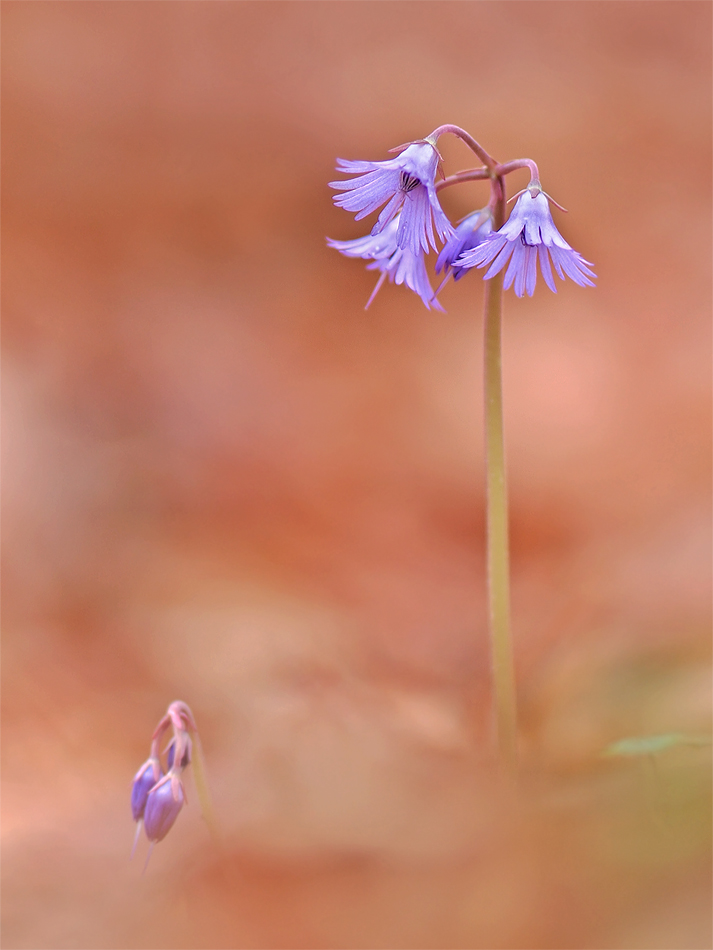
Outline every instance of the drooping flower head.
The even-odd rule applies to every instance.
[[[533,181],[518,199],[508,220],[498,231],[487,236],[483,243],[461,255],[456,264],[464,268],[490,266],[483,279],[490,279],[508,265],[503,286],[506,290],[514,283],[515,294],[521,298],[525,291],[532,297],[536,284],[538,259],[543,278],[552,291],[557,292],[550,263],[550,257],[559,277],[563,279],[567,276],[581,286],[593,286],[592,278],[596,276],[591,269],[591,263],[583,259],[562,237],[555,226],[550,212],[548,199],[537,181]]]
[[[329,246],[338,250],[346,256],[371,260],[367,270],[380,270],[380,277],[365,307],[368,308],[387,277],[392,282],[398,285],[403,284],[419,295],[427,308],[444,309],[435,298],[426,270],[424,256],[421,250],[415,253],[408,247],[403,248],[398,246],[398,234],[401,223],[401,213],[397,213],[379,233],[347,241],[338,241],[327,238]]]
[[[459,280],[468,270],[455,262],[465,250],[469,250],[481,244],[492,231],[492,213],[486,208],[471,213],[460,222],[440,253],[437,260],[435,270],[438,274],[445,269],[446,273],[452,270],[454,280]]]
[[[150,757],[135,774],[131,790],[131,804],[132,816],[137,823],[136,834],[132,851],[133,857],[142,826],[153,848],[154,843],[163,839],[173,825],[185,801],[185,795],[181,775],[192,759],[193,742],[190,732],[198,742],[197,730],[190,707],[180,701],[172,702],[152,734]],[[174,734],[164,752],[167,764],[165,776],[159,750],[162,737],[170,727]]]
[[[357,176],[349,180],[329,182],[331,187],[344,193],[334,197],[335,204],[357,214],[356,220],[362,219],[385,204],[372,231],[372,235],[378,235],[396,215],[401,212],[396,237],[397,247],[410,250],[415,257],[422,251],[428,254],[429,246],[436,249],[434,226],[441,240],[445,241],[452,234],[452,228],[437,199],[435,181],[440,156],[433,142],[427,139],[409,144],[396,158],[380,162],[337,160],[337,170]]]

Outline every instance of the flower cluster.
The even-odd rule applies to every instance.
[[[459,281],[470,268],[489,266],[483,278],[490,279],[506,267],[504,288],[514,285],[515,295],[534,294],[538,264],[548,288],[556,292],[552,265],[560,278],[568,277],[581,286],[593,286],[591,264],[569,246],[553,223],[547,195],[541,190],[535,163],[525,158],[500,166],[464,131],[454,126],[442,126],[428,137],[401,147],[396,158],[378,162],[338,160],[337,170],[356,177],[329,183],[339,194],[334,197],[335,204],[355,213],[357,221],[382,208],[369,236],[345,241],[327,239],[329,245],[347,256],[370,260],[367,269],[380,271],[379,280],[367,304],[367,308],[387,277],[393,283],[404,284],[419,295],[426,307],[443,310],[436,297],[450,276]],[[437,192],[440,187],[476,179],[491,180],[491,201],[487,207],[469,214],[454,229],[440,206]],[[464,171],[436,185],[436,175],[441,166],[437,144],[438,136],[446,131],[460,136],[486,163],[484,168]],[[494,210],[499,200],[498,188],[504,190],[504,174],[526,166],[531,172],[531,182],[517,202],[510,217],[499,230],[493,231]],[[446,275],[437,291],[433,292],[426,269],[424,256],[437,249],[436,234],[443,244],[434,269]]]
[[[142,826],[151,844],[161,841],[171,829],[186,800],[185,792],[181,776],[184,770],[191,763],[192,741],[189,732],[195,732],[196,728],[192,713],[185,703],[177,701],[170,704],[165,716],[161,719],[153,734],[149,759],[140,767],[134,778],[131,791],[131,807],[133,819],[137,824],[134,851]],[[166,767],[164,771],[159,750],[161,739],[170,726],[173,731],[173,737],[163,753]]]

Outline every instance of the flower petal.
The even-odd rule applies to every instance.
[[[526,249],[525,274],[525,286],[527,294],[532,297],[535,289],[537,276],[537,247],[528,245]]]
[[[491,265],[484,275],[484,279],[488,279],[496,275],[508,262],[512,254],[515,247],[515,242],[506,241],[501,247],[499,251],[492,261]],[[479,247],[476,251],[481,249]]]
[[[542,244],[538,246],[538,254],[542,275],[547,285],[552,292],[557,293],[550,263],[548,251],[545,245]]]

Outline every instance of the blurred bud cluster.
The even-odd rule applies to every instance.
[[[192,741],[189,732],[196,729],[192,713],[187,705],[179,700],[170,704],[165,715],[158,724],[152,736],[150,756],[134,776],[131,793],[131,806],[133,819],[137,824],[134,851],[143,825],[147,837],[152,844],[162,840],[173,826],[186,798],[181,775],[191,761]],[[173,736],[163,753],[159,752],[160,742],[170,726],[173,730]],[[162,761],[162,754],[165,761],[165,772]]]

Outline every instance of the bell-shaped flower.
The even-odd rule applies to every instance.
[[[429,246],[436,249],[434,228],[443,242],[451,236],[452,228],[438,201],[435,186],[435,180],[440,154],[431,142],[424,140],[409,145],[395,158],[380,162],[337,160],[337,171],[357,175],[350,180],[329,182],[331,187],[344,193],[334,197],[335,204],[357,214],[356,220],[362,219],[385,204],[371,234],[376,236],[401,211],[396,239],[397,247],[410,250],[414,257],[422,251],[428,254]]]
[[[534,181],[518,199],[508,220],[498,231],[487,236],[483,242],[473,249],[463,253],[457,261],[458,265],[465,268],[490,266],[483,279],[490,279],[508,265],[503,288],[508,289],[513,283],[516,296],[523,297],[525,290],[531,297],[536,286],[538,260],[544,281],[552,291],[556,291],[550,260],[560,278],[569,277],[581,286],[593,286],[591,265],[563,239],[554,224],[549,208],[548,198]]]
[[[366,310],[387,278],[398,285],[403,284],[419,295],[428,310],[432,306],[440,310],[444,310],[435,298],[426,270],[424,256],[420,250],[415,254],[409,247],[403,248],[398,245],[398,237],[401,215],[397,214],[379,233],[347,241],[338,241],[327,238],[329,246],[338,250],[346,256],[372,260],[367,269],[380,271],[380,277],[366,305]]]
[[[144,826],[146,834],[150,841],[155,842],[161,841],[172,827],[185,801],[183,786],[177,775],[171,773],[167,775],[152,788],[148,796],[144,813]]]
[[[469,250],[481,244],[492,231],[492,215],[488,208],[475,211],[465,217],[457,226],[438,256],[435,269],[437,274],[445,269],[446,273],[452,271],[453,277],[457,282],[468,270],[455,262],[465,250]]]
[[[158,760],[151,758],[143,764],[134,777],[131,793],[131,808],[134,821],[138,821],[143,818],[147,800],[150,791],[163,776]]]

